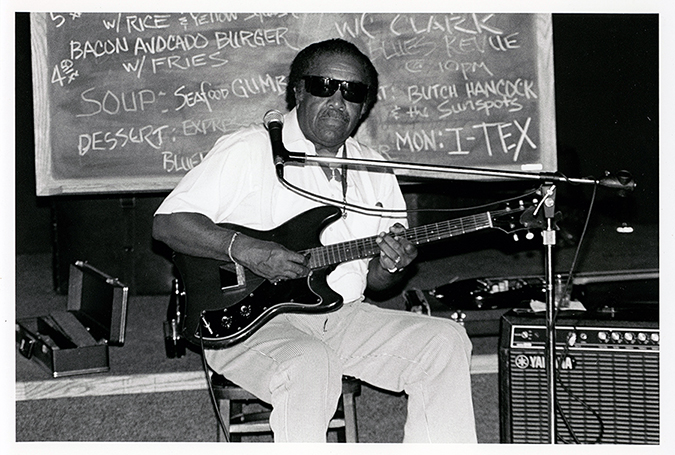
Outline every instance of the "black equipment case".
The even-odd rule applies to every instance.
[[[88,373],[96,373],[109,371],[109,345],[120,346],[124,345],[128,292],[128,287],[112,277],[82,261],[76,261],[70,268],[67,310],[52,311],[49,315],[17,320],[16,327],[16,340],[19,351],[24,357],[34,359],[37,363],[51,372],[54,377],[60,377]]]

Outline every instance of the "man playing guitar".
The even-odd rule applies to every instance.
[[[152,234],[182,256],[215,261],[232,270],[246,270],[230,291],[247,297],[257,293],[245,283],[257,280],[256,288],[264,285],[266,300],[287,283],[314,279],[316,252],[296,249],[294,241],[320,233],[320,245],[331,245],[371,237],[375,254],[357,254],[344,262],[335,260],[321,277],[338,302],[325,312],[307,311],[278,312],[232,343],[207,343],[204,355],[211,368],[273,406],[270,421],[276,442],[325,442],[327,428],[341,394],[341,376],[349,375],[380,388],[408,393],[408,408],[404,442],[476,442],[470,375],[471,344],[463,328],[454,321],[377,307],[364,301],[366,287],[381,291],[399,282],[406,275],[403,271],[417,256],[415,244],[406,237],[405,203],[394,174],[370,169],[308,165],[286,167],[284,179],[308,192],[369,210],[336,210],[322,226],[311,226],[307,214],[323,204],[290,190],[278,180],[269,137],[263,126],[255,125],[219,139],[202,163],[187,174],[156,212]],[[289,112],[284,115],[283,144],[290,150],[313,155],[381,160],[381,155],[350,137],[375,104],[378,89],[377,72],[369,59],[352,44],[340,39],[310,45],[298,54],[291,65],[286,98]],[[201,314],[199,333],[192,327],[187,335],[206,338],[214,329]],[[237,310],[247,316],[251,309],[247,302]],[[228,328],[233,319],[217,318]],[[188,314],[192,294],[188,286]],[[294,228],[276,231],[281,225]],[[302,299],[291,295],[288,300]]]

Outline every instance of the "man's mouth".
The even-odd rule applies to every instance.
[[[331,110],[327,110],[322,113],[319,117],[320,120],[325,120],[345,123],[349,123],[349,116],[345,113],[339,111]]]

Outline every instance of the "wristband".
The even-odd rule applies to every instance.
[[[236,238],[239,234],[239,232],[234,232],[229,243],[228,250],[228,256],[232,263],[237,264],[237,263],[232,256],[232,249],[234,242]]]

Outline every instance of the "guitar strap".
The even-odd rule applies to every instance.
[[[348,186],[347,181],[347,165],[343,163],[341,166],[342,175],[341,182],[342,187],[343,199],[342,217],[345,218],[347,217],[346,203],[347,201],[346,195]],[[347,158],[347,147],[344,143],[344,149],[343,158]]]
[[[330,168],[332,173],[331,178],[341,183],[343,199],[342,215],[345,219],[347,215],[346,204],[347,201],[346,196],[348,187],[347,176],[347,164],[342,164],[339,171],[335,168]],[[345,159],[347,156],[347,149],[346,144],[342,146],[344,151],[343,156]]]

